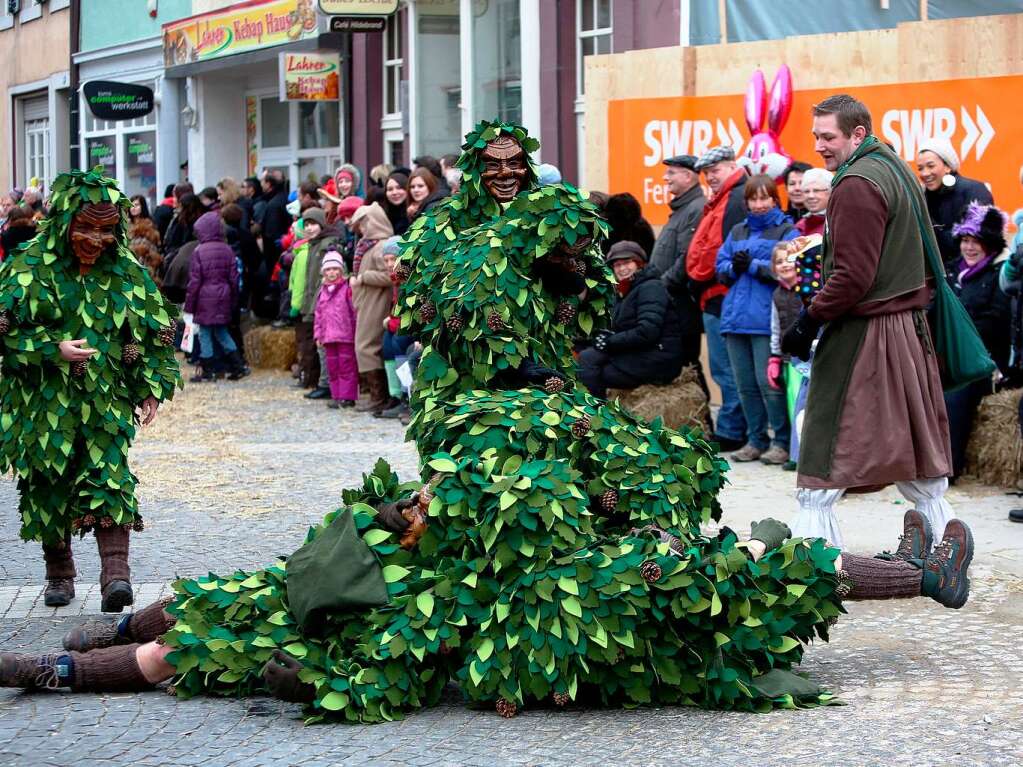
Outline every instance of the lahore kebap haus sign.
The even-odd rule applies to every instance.
[[[315,0],[254,0],[220,10],[193,16],[163,25],[163,42],[165,66],[170,67],[203,61],[288,43],[318,36],[318,27]]]
[[[340,96],[340,60],[337,54],[325,53],[286,53],[280,53],[279,62],[280,88],[280,101],[337,101]]]

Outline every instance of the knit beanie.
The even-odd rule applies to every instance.
[[[362,206],[364,201],[361,197],[354,196],[350,196],[343,199],[338,205],[337,214],[339,218],[350,218],[358,208]]]
[[[302,217],[305,222],[314,222],[319,224],[322,229],[326,224],[326,218],[325,213],[322,208],[316,207],[310,207],[303,211],[302,212]]]
[[[918,153],[925,151],[929,151],[933,153],[943,160],[953,173],[957,172],[960,164],[959,158],[950,140],[946,138],[938,138],[927,139],[919,144]]]
[[[393,255],[398,256],[400,252],[399,249],[399,242],[402,236],[396,235],[385,240],[382,251],[382,255]]]
[[[337,268],[344,271],[344,263],[340,254],[334,250],[330,250],[324,256],[321,265],[321,274],[329,268]]]

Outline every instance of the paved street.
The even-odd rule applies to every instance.
[[[163,693],[104,695],[32,694],[0,690],[0,765],[368,765],[872,765],[1017,765],[1023,762],[1023,653],[1020,648],[1023,613],[1023,526],[1005,522],[1005,511],[1020,500],[991,488],[967,484],[949,494],[958,514],[973,525],[977,543],[971,602],[961,611],[944,610],[929,600],[855,603],[833,631],[831,643],[811,647],[801,669],[826,685],[849,705],[756,715],[669,708],[625,711],[529,711],[510,721],[464,706],[453,688],[443,705],[389,725],[302,725],[298,707],[268,699],[180,701]],[[260,373],[240,383],[188,387],[139,438],[131,456],[147,530],[133,537],[132,562],[139,603],[157,598],[175,576],[257,567],[297,548],[308,525],[317,521],[381,454],[406,477],[416,470],[416,455],[396,424],[302,400],[286,375]],[[0,640],[2,650],[53,649],[78,615],[98,613],[98,562],[91,538],[76,543],[79,599],[59,612],[41,606],[43,571],[38,545],[19,542],[14,482],[0,479]],[[726,525],[748,533],[750,520],[771,514],[786,520],[794,511],[794,475],[761,466],[736,466],[723,499]],[[894,491],[887,492],[842,502],[842,523],[851,550],[864,553],[895,547],[905,505]]]

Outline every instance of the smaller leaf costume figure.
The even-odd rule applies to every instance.
[[[171,343],[173,309],[167,306],[147,270],[138,263],[128,247],[126,225],[129,202],[99,167],[90,172],[74,171],[57,176],[52,186],[50,214],[40,222],[38,235],[0,264],[0,354],[2,358],[0,389],[0,470],[13,470],[18,478],[23,539],[41,541],[47,566],[48,605],[73,597],[74,567],[70,547],[71,533],[95,530],[103,564],[100,584],[128,583],[127,553],[129,528],[143,528],[134,493],[136,479],[127,466],[127,453],[136,429],[135,409],[148,399],[158,403],[170,398],[181,379]],[[96,353],[86,359],[70,361],[61,356],[60,343],[81,338]],[[118,585],[118,599],[111,599],[105,587],[104,608],[119,609],[130,602],[130,590]]]

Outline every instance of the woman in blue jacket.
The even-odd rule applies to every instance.
[[[733,460],[743,462],[759,459],[766,464],[779,465],[787,461],[790,430],[784,393],[770,386],[765,372],[770,355],[771,305],[775,281],[772,271],[772,252],[777,242],[794,238],[799,233],[780,207],[780,200],[775,182],[767,175],[757,175],[747,180],[744,191],[748,214],[745,220],[734,227],[717,253],[716,270],[719,282],[730,287],[722,307],[721,327],[748,428],[748,443],[732,455]],[[768,440],[768,424],[774,437]]]

